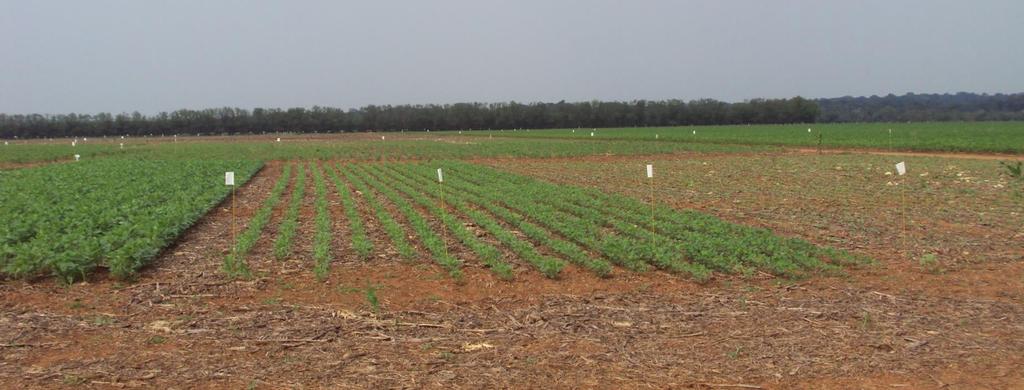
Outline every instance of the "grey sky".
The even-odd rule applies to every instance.
[[[444,103],[464,101],[541,101],[607,99],[714,98],[733,101],[757,97],[825,97],[914,92],[1024,92],[1024,1],[532,1],[97,1],[0,1],[0,113],[131,112],[153,113],[181,108],[330,106],[350,108],[367,104]]]

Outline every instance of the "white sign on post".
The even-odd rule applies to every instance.
[[[592,137],[594,137],[594,132],[591,132],[590,135]]]
[[[437,175],[439,183],[443,182],[443,173],[441,168],[438,168],[437,171]]]
[[[276,142],[281,142],[281,138],[279,136],[277,139],[276,137]]]
[[[226,172],[225,175],[225,185],[229,186],[233,186],[235,185],[235,181],[234,172]]]
[[[809,127],[807,130],[808,133],[811,133],[812,131],[811,127],[810,129]]]
[[[80,160],[80,156],[79,154],[75,154],[74,157],[75,161],[79,161]]]
[[[385,136],[382,135],[381,137],[382,141],[385,140]]]
[[[8,145],[8,141],[5,141],[4,144],[6,147]]]
[[[120,145],[120,149],[124,150],[122,149],[124,149],[124,144],[122,143],[118,144]]]
[[[694,135],[696,135],[696,130],[693,130],[692,133]]]
[[[646,167],[646,173],[648,178],[653,178],[653,165],[651,164],[647,164]]]
[[[75,141],[73,141],[72,144],[73,147],[76,147],[77,142]]]
[[[896,168],[898,175],[904,175],[906,172],[906,167],[905,162],[900,162],[896,164]]]
[[[656,137],[654,138],[659,139],[659,134],[656,134]]]

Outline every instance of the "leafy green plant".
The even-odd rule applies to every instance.
[[[435,261],[447,270],[450,276],[457,280],[462,280],[461,261],[449,255],[446,243],[432,228],[424,216],[415,209],[412,204],[393,190],[379,182],[370,178],[359,166],[352,165],[354,173],[363,181],[385,196],[390,202],[396,206],[413,228],[422,243],[434,257]]]
[[[356,203],[348,186],[339,179],[335,171],[331,166],[326,166],[326,170],[338,193],[345,211],[346,218],[349,224],[350,236],[353,248],[359,257],[364,260],[368,258],[373,250],[373,245],[367,236],[363,223],[363,219],[360,214]]]
[[[237,184],[245,183],[263,164],[251,161],[176,161],[106,160],[102,159],[6,171],[0,177],[0,196],[4,206],[0,211],[0,273],[15,277],[32,277],[51,274],[68,283],[85,278],[96,266],[106,266],[114,278],[130,279],[176,237],[229,194],[231,189],[222,183],[224,171],[235,171]]]
[[[250,275],[250,271],[245,258],[248,253],[257,242],[265,225],[269,222],[273,210],[280,201],[282,195],[288,184],[291,173],[291,166],[286,164],[270,195],[257,212],[250,220],[246,229],[239,237],[232,250],[224,260],[224,270],[230,276],[237,277]]]
[[[330,246],[332,239],[331,220],[326,197],[327,192],[326,185],[320,170],[316,163],[310,167],[313,173],[315,193],[316,194],[315,205],[315,232],[313,246],[313,255],[315,262],[314,273],[318,280],[323,281],[327,276],[331,259],[330,250]]]
[[[278,234],[274,244],[274,255],[278,260],[282,260],[290,256],[292,252],[293,240],[297,230],[299,213],[305,193],[306,181],[306,171],[303,164],[300,163],[297,170],[295,183],[291,195],[290,201],[283,220],[278,227]]]

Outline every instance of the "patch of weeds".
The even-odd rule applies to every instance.
[[[69,304],[69,308],[72,309],[83,309],[86,307],[84,303],[81,302],[81,300],[76,298],[73,302]]]
[[[532,356],[528,356],[525,360],[525,363],[529,365],[535,365],[538,363],[538,359],[536,357]]]
[[[377,295],[377,291],[380,286],[371,284],[366,287],[365,292],[366,299],[374,313],[379,313],[380,309],[380,303]]]
[[[280,305],[282,300],[280,297],[272,297],[264,300],[263,303],[264,305],[273,306]]]
[[[729,351],[727,354],[728,357],[733,360],[737,359],[741,355],[742,347],[737,346],[735,350]]]
[[[167,340],[165,337],[161,336],[153,336],[146,340],[147,345],[148,344],[153,345],[157,345],[164,344]]]
[[[62,383],[69,386],[82,385],[86,382],[85,378],[80,377],[75,375],[67,374],[62,377]]]
[[[283,280],[279,280],[278,282],[279,288],[283,289],[284,290],[294,290],[295,288],[294,284],[291,283]]]
[[[420,347],[421,350],[426,351],[434,348],[434,346],[433,344],[428,342],[428,343],[421,344]]]
[[[92,323],[97,326],[105,326],[113,324],[115,322],[113,318],[109,316],[103,315],[97,315],[92,319]]]
[[[450,361],[455,358],[455,354],[449,351],[442,351],[438,353],[438,357],[446,361]]]
[[[864,312],[861,317],[860,324],[860,328],[864,331],[868,331],[874,327],[874,320],[872,315],[868,312]]]
[[[924,255],[919,258],[919,262],[920,266],[928,272],[933,274],[937,274],[945,272],[945,269],[937,258],[936,254],[929,253]]]

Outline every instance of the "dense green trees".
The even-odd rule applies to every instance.
[[[798,97],[787,99],[756,99],[735,103],[704,99],[686,102],[681,100],[602,101],[541,103],[461,103],[441,105],[372,105],[350,110],[327,107],[277,109],[273,108],[257,108],[250,110],[229,107],[198,110],[185,109],[148,116],[136,112],[118,114],[0,115],[0,138],[63,137],[113,135],[227,134],[277,132],[317,132],[479,129],[628,127],[733,124],[757,124],[871,121],[1024,120],[1024,94],[1004,95],[979,95],[962,93],[954,95],[915,95],[825,99],[811,100]]]
[[[348,110],[326,107],[278,109],[260,108],[249,110],[229,107],[198,110],[185,109],[145,116],[137,112],[117,114],[8,115],[0,114],[0,138],[65,137],[111,135],[229,134],[273,132],[316,132],[481,129],[667,126],[686,125],[813,122],[818,114],[817,105],[812,101],[798,97],[790,99],[757,99],[740,103],[726,103],[708,99],[686,102],[680,100],[616,102],[591,101],[587,102],[527,103],[460,103],[444,105],[374,105]]]

